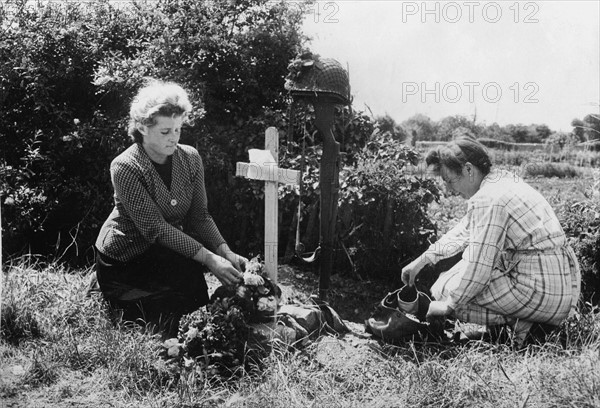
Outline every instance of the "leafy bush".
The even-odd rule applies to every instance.
[[[245,360],[246,346],[248,339],[248,327],[241,307],[228,305],[229,299],[218,300],[201,309],[183,317],[180,323],[181,329],[181,338],[185,346],[185,356],[189,361],[188,368],[211,376],[220,375],[224,377],[229,377],[233,371],[243,366]]]
[[[308,248],[316,248],[319,242],[319,207],[320,203],[319,188],[319,171],[322,152],[322,144],[321,135],[314,126],[314,114],[312,107],[302,105],[293,107],[290,118],[287,122],[287,131],[280,147],[280,163],[283,168],[302,169],[302,156],[304,156],[304,165],[302,185],[302,196],[298,197],[298,186],[281,186],[279,195],[280,203],[280,251],[288,260],[292,256],[297,225],[297,215],[298,201],[301,200],[301,217],[300,228],[302,232],[301,242]],[[376,124],[373,119],[362,112],[352,110],[348,108],[337,109],[334,124],[334,134],[340,145],[339,168],[346,166],[355,167],[361,150],[376,130]]]
[[[574,243],[574,249],[580,262],[582,277],[582,298],[584,302],[589,302],[595,305],[600,305],[600,233],[579,240]]]
[[[39,131],[33,144],[25,147],[20,166],[5,165],[2,169],[3,177],[0,185],[3,208],[3,233],[6,251],[13,254],[25,251],[77,260],[84,260],[92,256],[89,250],[95,239],[98,229],[112,206],[112,191],[108,170],[108,165],[118,149],[126,139],[124,131],[117,128],[118,124],[111,123],[98,113],[93,119],[60,138]]]
[[[112,193],[108,170],[110,161],[130,143],[125,132],[126,118],[131,97],[146,75],[181,83],[191,93],[193,101],[204,100],[207,111],[196,105],[194,125],[185,130],[182,142],[196,146],[204,158],[212,206],[234,197],[231,175],[235,161],[230,146],[239,151],[255,146],[247,135],[260,124],[270,126],[264,109],[283,109],[287,103],[283,82],[288,62],[299,50],[304,40],[300,30],[303,5],[261,0],[219,3],[172,0],[120,4],[104,1],[81,4],[48,2],[37,6],[24,0],[14,0],[0,6],[0,22],[3,32],[0,42],[0,141],[2,180],[0,194],[5,255],[16,255],[23,251],[63,258],[76,264],[87,263],[93,255],[92,246],[99,228],[112,207]],[[228,222],[234,210],[226,214],[217,211],[216,220],[229,240],[247,243],[255,238],[239,236],[235,225]],[[255,188],[251,196],[257,200],[261,193]],[[248,230],[259,230],[253,223]],[[265,133],[262,127],[255,137]],[[237,133],[239,129],[253,129]]]
[[[172,0],[124,5],[106,2],[56,4],[52,1],[37,7],[25,7],[26,0],[14,0],[15,13],[0,40],[1,99],[0,142],[2,167],[1,196],[5,253],[12,256],[24,251],[56,257],[74,264],[87,264],[92,259],[94,238],[113,204],[108,168],[110,161],[130,144],[125,131],[129,101],[146,75],[178,82],[188,89],[196,104],[192,125],[184,130],[181,142],[195,146],[204,158],[210,211],[224,236],[238,252],[254,254],[263,251],[263,183],[232,177],[236,161],[247,161],[247,149],[263,147],[265,129],[273,125],[280,130],[282,167],[299,169],[303,135],[307,134],[302,217],[302,230],[311,230],[308,245],[318,242],[318,172],[321,149],[320,135],[314,132],[314,114],[309,106],[297,106],[294,112],[286,112],[289,101],[282,85],[289,61],[304,47],[305,39],[301,32],[302,5],[260,0],[220,3]],[[346,108],[338,110],[334,131],[341,145],[342,188],[350,188],[340,196],[340,239],[357,268],[373,268],[362,261],[381,255],[381,265],[391,265],[411,253],[426,240],[430,224],[421,213],[429,197],[427,183],[407,174],[403,170],[414,154],[382,136],[377,122],[365,114]],[[295,233],[296,187],[280,188],[280,254],[284,253]],[[382,228],[394,249],[384,254],[377,251]],[[348,259],[343,248],[338,248],[342,260]],[[398,215],[406,214],[408,222]]]
[[[558,214],[564,229],[575,252],[580,263],[582,279],[582,301],[600,305],[600,204],[591,200],[565,204]]]
[[[372,278],[386,278],[392,271],[396,273],[400,263],[415,255],[429,244],[428,240],[435,236],[435,228],[425,213],[428,204],[438,197],[438,191],[433,180],[424,180],[411,174],[409,168],[418,164],[418,153],[398,141],[391,132],[381,131],[377,122],[363,113],[342,109],[337,112],[334,128],[336,137],[340,145],[340,188],[338,202],[337,239],[334,244],[335,266],[338,272],[357,274]],[[286,135],[287,140],[280,149],[282,167],[299,169],[303,150],[302,134],[306,135],[305,158],[300,229],[302,242],[308,249],[316,248],[319,243],[319,196],[318,186],[320,158],[322,151],[319,131],[314,133],[314,115],[310,108],[304,107],[296,116],[305,119],[300,129],[295,128],[293,135]],[[285,186],[280,189],[280,212],[281,218],[280,249],[289,259],[293,253],[298,201],[297,187]]]
[[[375,134],[359,154],[356,167],[346,167],[342,170],[339,218],[339,232],[340,240],[355,269],[364,277],[385,278],[398,271],[399,265],[424,250],[436,236],[436,229],[427,216],[426,211],[428,204],[439,197],[439,191],[433,179],[425,180],[410,174],[408,167],[418,165],[419,157],[415,151],[393,140],[391,136]]]

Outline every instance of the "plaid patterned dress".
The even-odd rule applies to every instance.
[[[432,295],[438,300],[447,300],[455,312],[456,317],[462,321],[486,325],[511,324],[518,320],[559,325],[576,307],[580,292],[580,272],[578,262],[572,249],[568,246],[564,232],[551,206],[538,192],[513,173],[494,170],[482,180],[479,191],[468,200],[467,214],[458,224],[425,252],[424,256],[434,263],[464,251],[461,260],[447,272],[442,273],[431,289]]]

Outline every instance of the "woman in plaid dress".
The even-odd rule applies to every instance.
[[[462,253],[462,259],[449,270],[441,274],[430,290],[435,299],[430,306],[428,316],[454,315],[459,321],[491,326],[508,324],[514,327],[516,335],[523,339],[533,323],[560,324],[576,307],[580,291],[580,269],[574,253],[567,243],[564,232],[551,206],[539,193],[516,175],[506,171],[494,169],[485,147],[472,138],[460,138],[428,153],[426,161],[443,180],[449,189],[468,199],[467,213],[460,222],[414,261],[401,270],[404,284],[413,285],[416,276],[425,266]]]
[[[96,242],[97,251],[96,274],[100,289],[112,308],[121,312],[124,320],[151,325],[170,335],[176,335],[179,317],[208,303],[207,286],[204,277],[204,271],[210,271],[224,284],[233,284],[241,280],[241,272],[247,260],[231,251],[208,212],[202,159],[194,147],[178,144],[181,128],[192,108],[185,90],[177,84],[153,81],[141,89],[131,104],[129,133],[134,143],[111,162],[110,168],[111,178],[114,189],[114,208],[102,227]]]

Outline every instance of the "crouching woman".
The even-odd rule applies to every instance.
[[[429,308],[428,316],[444,316],[451,315],[460,321],[492,326],[509,324],[513,327],[517,341],[522,341],[534,322],[557,326],[575,310],[580,292],[580,270],[575,254],[568,244],[563,230],[553,210],[544,197],[515,174],[493,168],[488,152],[483,145],[471,138],[459,138],[428,153],[425,161],[444,181],[448,189],[467,199],[467,213],[461,221],[402,271],[402,279],[405,284],[413,285],[416,277],[425,266],[463,252],[461,260],[446,272],[442,272],[430,290],[434,299]]]
[[[178,84],[152,81],[141,89],[131,104],[129,133],[134,143],[111,162],[110,171],[114,192],[114,207],[101,229],[96,242],[97,253],[96,274],[101,292],[114,311],[120,311],[124,320],[150,324],[171,336],[176,334],[179,317],[209,303],[204,271],[210,271],[224,284],[234,284],[241,280],[241,271],[247,260],[231,251],[208,212],[203,165],[200,155],[193,147],[179,144],[181,129],[192,107],[186,91]]]

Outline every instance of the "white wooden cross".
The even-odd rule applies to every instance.
[[[278,168],[279,137],[277,128],[269,127],[265,133],[265,150],[249,149],[250,163],[236,162],[236,176],[241,176],[248,179],[261,180],[265,181],[265,249],[264,254],[266,270],[270,280],[276,285],[277,281],[278,230],[278,184],[282,183],[294,185],[300,185],[300,171]]]

